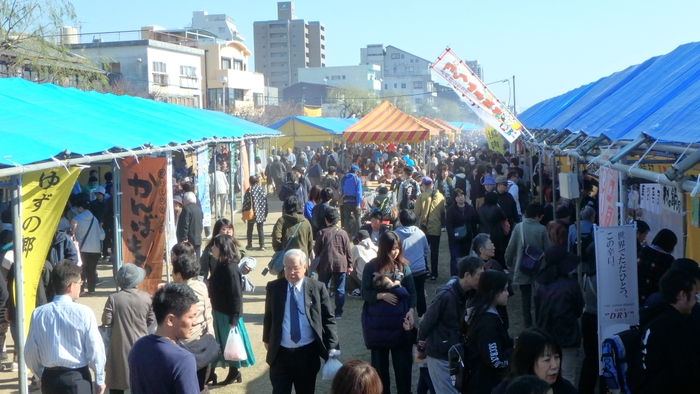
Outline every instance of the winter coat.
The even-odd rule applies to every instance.
[[[178,220],[176,232],[177,241],[182,242],[186,239],[191,244],[196,247],[202,245],[203,218],[202,209],[196,204],[190,203],[183,206]]]
[[[452,178],[452,190],[459,188],[464,192],[466,199],[467,203],[469,203],[471,199],[470,198],[471,185],[465,174],[459,173]]]
[[[329,202],[321,202],[313,207],[311,214],[312,217],[310,223],[312,227],[312,231],[314,239],[316,239],[318,232],[326,227],[325,216],[326,212],[334,208],[330,206]]]
[[[423,226],[427,227],[427,231],[426,235],[431,235],[440,236],[445,214],[445,197],[435,189],[423,191],[419,196],[414,208],[414,212],[418,221],[419,227]]]
[[[229,317],[229,324],[237,324],[243,308],[242,297],[242,283],[240,271],[236,262],[231,263],[219,262],[209,278],[209,297],[211,301],[212,310],[225,314]]]
[[[557,261],[548,263],[536,276],[535,293],[535,314],[537,321],[537,326],[552,336],[562,348],[579,348],[582,338],[578,319],[583,312],[584,304],[583,294],[577,279],[569,277],[569,273],[561,268],[569,263]],[[579,257],[567,252],[567,260],[572,261],[570,266],[576,266],[580,261]],[[553,246],[549,248],[560,248],[566,250],[566,246]]]
[[[700,367],[697,356],[694,352],[694,344],[697,333],[693,333],[686,321],[687,316],[683,315],[671,305],[663,302],[659,302],[642,311],[640,322],[642,333],[642,338],[647,338],[646,344],[642,343],[642,360],[645,370],[646,381],[640,392],[641,394],[662,393],[689,393],[697,391],[696,373]]]
[[[285,182],[280,188],[278,195],[279,199],[284,202],[288,197],[293,196],[297,196],[299,199],[299,208],[302,209],[308,198],[308,195],[305,195],[301,186],[299,183],[289,182]],[[306,198],[302,197],[306,196]]]
[[[505,253],[505,259],[507,267],[513,271],[513,285],[523,285],[532,284],[534,280],[533,276],[521,272],[520,267],[520,263],[522,258],[523,246],[522,239],[524,238],[525,244],[532,246],[538,249],[543,253],[550,247],[550,241],[546,231],[546,228],[535,219],[530,218],[526,218],[523,222],[519,223],[513,228],[511,237]],[[543,261],[540,268],[545,266]],[[520,236],[524,230],[524,236]]]
[[[314,247],[314,256],[320,256],[320,260],[317,269],[318,273],[345,273],[348,269],[348,267],[352,267],[351,250],[351,244],[347,232],[335,226],[331,226],[319,231]]]
[[[275,182],[281,182],[285,177],[286,169],[285,164],[279,161],[274,161],[270,166],[270,173]]]
[[[74,242],[66,232],[58,230],[54,235],[51,247],[48,254],[47,259],[51,264],[53,266],[64,259],[68,259],[77,264],[79,260],[78,252]]]
[[[506,235],[504,234],[501,222],[507,219],[506,215],[498,205],[488,204],[484,204],[478,208],[479,225],[478,232],[489,234],[497,252],[505,250],[506,246]]]
[[[370,239],[364,239],[356,245],[352,247],[351,253],[351,257],[354,270],[357,274],[359,279],[362,280],[362,276],[364,269],[365,265],[370,261],[376,258],[378,249],[377,246],[372,243]]]
[[[395,230],[395,232],[401,240],[403,255],[409,262],[410,269],[414,276],[423,275],[427,270],[426,259],[430,250],[429,247],[426,236],[417,226],[401,226]]]
[[[278,251],[284,249],[287,241],[292,235],[297,225],[301,224],[294,238],[290,243],[288,249],[300,249],[307,254],[307,258],[311,256],[312,248],[312,232],[310,223],[301,214],[296,213],[292,214],[284,214],[278,219],[273,228],[272,237],[272,243],[274,251]]]
[[[99,222],[89,210],[85,210],[74,217],[73,221],[78,222],[74,233],[80,247],[80,252],[89,253],[101,253],[102,249],[101,246]]]
[[[519,216],[516,201],[510,193],[506,191],[505,193],[497,193],[498,197],[498,204],[501,208],[505,214],[512,228],[519,220]]]
[[[458,280],[452,279],[446,284],[438,288],[435,296],[420,322],[418,337],[419,340],[426,340],[426,355],[433,358],[448,361],[448,352],[451,346],[460,343],[461,338],[460,329],[460,324],[465,306],[466,302],[473,292],[465,292],[462,288]]]
[[[268,206],[266,194],[263,188],[259,185],[254,185],[246,191],[243,200],[243,205],[242,210],[245,211],[250,208],[251,197],[252,195],[252,206],[254,217],[254,223],[265,223],[268,213]]]
[[[477,232],[479,221],[478,215],[475,209],[470,205],[465,203],[464,207],[460,207],[454,202],[447,210],[446,215],[445,224],[449,245],[453,245],[458,242],[470,245]],[[454,229],[463,226],[467,226],[467,237],[459,240],[455,240],[455,233]]]
[[[436,188],[445,198],[446,202],[446,206],[450,206],[454,198],[454,191],[453,182],[452,178],[448,176],[445,180],[441,178],[437,180]]]
[[[655,245],[651,245],[643,248],[637,263],[638,269],[639,306],[645,305],[646,299],[652,294],[659,291],[659,282],[664,273],[669,269],[674,260],[674,256],[663,251]]]
[[[472,394],[491,394],[493,388],[497,386],[503,379],[508,370],[510,358],[513,352],[513,341],[509,336],[495,308],[491,308],[475,318],[473,330],[470,326],[470,334],[467,342],[471,350],[478,354],[478,362],[474,373],[465,392]]]

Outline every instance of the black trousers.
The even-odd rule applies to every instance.
[[[431,274],[430,272],[431,277],[438,277],[438,256],[440,244],[440,235],[426,235],[427,240],[430,247],[430,266]]]
[[[525,327],[526,328],[532,327],[533,323],[531,311],[532,299],[532,291],[533,285],[519,285],[521,292],[521,301],[522,311]]]
[[[389,354],[391,351],[391,355],[398,394],[411,394],[411,384],[412,364],[413,360],[412,353],[412,346],[409,342],[392,348],[380,349],[371,349],[371,364],[377,371],[382,382],[383,388],[383,394],[390,394]]]
[[[94,292],[96,284],[98,278],[96,268],[97,268],[97,264],[102,254],[100,253],[81,252],[82,268],[82,278],[85,283],[86,281],[88,292]]]
[[[200,394],[205,394],[209,392],[206,383],[206,381],[210,374],[211,370],[211,364],[210,364],[205,367],[197,370],[197,377],[199,385],[200,390]]]
[[[42,394],[92,394],[94,389],[89,369],[85,366],[77,369],[59,368],[46,368],[43,373],[41,381],[42,383],[41,390]]]
[[[426,297],[425,292],[425,283],[428,277],[428,273],[424,273],[413,277],[414,281],[415,288],[417,295],[417,312],[419,317],[423,316],[427,309]]]
[[[599,358],[597,330],[598,330],[597,322],[597,315],[586,312],[583,312],[581,322],[584,357],[581,365],[581,369],[578,390],[580,394],[594,394],[596,385],[599,381],[598,362]]]
[[[317,375],[320,369],[320,358],[315,343],[310,344],[296,349],[289,349],[280,347],[269,371],[273,394],[290,394],[293,386],[296,394],[314,394]]]
[[[259,246],[264,246],[264,231],[263,229],[264,223],[257,223],[253,220],[247,222],[247,246],[252,246],[253,229],[255,225],[257,228],[258,238],[259,242]]]

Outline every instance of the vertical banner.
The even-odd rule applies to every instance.
[[[636,230],[634,226],[624,226],[604,227],[596,226],[594,239],[596,255],[596,265],[598,325],[598,348],[601,349],[603,340],[628,328],[639,323],[636,235]],[[598,367],[602,369],[600,362]]]
[[[28,331],[31,313],[35,308],[35,302],[39,280],[60,218],[74,184],[80,172],[79,167],[71,167],[67,173],[64,168],[32,172],[22,175],[21,216],[23,220],[22,227],[22,241],[23,292],[25,320],[25,335]]]
[[[678,189],[674,187],[664,185],[663,188],[662,201],[662,205],[665,210],[671,212],[678,214],[683,214],[683,208],[681,205],[681,199],[679,196]]]
[[[503,140],[500,134],[494,128],[489,126],[484,129],[484,131],[488,145],[489,149],[495,152],[499,153],[504,154]]]
[[[166,173],[167,160],[163,157],[137,159],[130,157],[124,159],[121,166],[120,181],[122,185],[121,208],[122,250],[122,260],[124,264],[133,263],[144,269],[146,276],[138,288],[150,294],[154,294],[162,280],[162,270],[165,242],[166,201],[168,192],[167,188]]]
[[[507,107],[499,101],[469,67],[448,48],[429,68],[444,78],[458,95],[479,117],[505,137],[511,144],[524,132],[531,135],[520,123]]]
[[[209,227],[212,225],[211,220],[211,202],[209,190],[209,179],[208,172],[210,157],[209,147],[205,145],[197,147],[197,192],[203,215],[203,227]]]
[[[240,141],[240,155],[241,177],[241,193],[244,194],[250,186],[249,180],[250,172],[250,165],[248,157],[248,147],[245,140]]]
[[[618,210],[617,206],[618,202],[618,175],[616,171],[606,167],[600,167],[599,190],[599,201],[600,223],[603,227],[613,226],[618,224]]]

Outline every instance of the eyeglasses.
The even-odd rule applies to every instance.
[[[285,266],[284,269],[286,271],[292,273],[297,273],[302,271],[303,269],[303,267],[289,267]]]
[[[82,279],[80,280],[72,283],[78,284],[78,286],[82,286],[84,282]]]

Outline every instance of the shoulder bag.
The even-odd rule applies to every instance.
[[[249,205],[247,206],[244,205],[242,213],[242,220],[246,221],[250,221],[254,219],[253,199],[252,192],[252,187],[249,191],[250,198],[249,199]]]
[[[273,275],[277,275],[283,271],[284,267],[283,262],[284,264],[284,255],[288,248],[291,241],[296,235],[298,230],[302,223],[299,223],[295,229],[292,235],[288,240],[284,248],[274,253],[268,265],[268,269]]]
[[[332,242],[333,239],[339,230],[336,226],[336,230],[332,233],[334,234],[329,238],[328,242],[324,247],[320,254],[313,259],[310,267],[311,271],[316,272],[318,267],[320,263],[321,256],[325,253]]]
[[[186,349],[195,356],[197,371],[205,367],[214,361],[220,355],[220,346],[213,333],[209,333],[209,328],[206,322],[206,303],[204,310],[205,321],[203,322],[205,329],[200,339],[187,344],[180,342],[181,346]]]
[[[524,239],[524,224],[521,224],[521,230],[522,256],[519,268],[521,272],[528,275],[532,275],[536,274],[539,270],[542,260],[544,253],[537,248],[530,245],[525,244]]]
[[[85,235],[80,243],[79,248],[79,250],[81,250],[89,235],[92,227],[95,220],[94,215],[87,230],[85,234]]]

